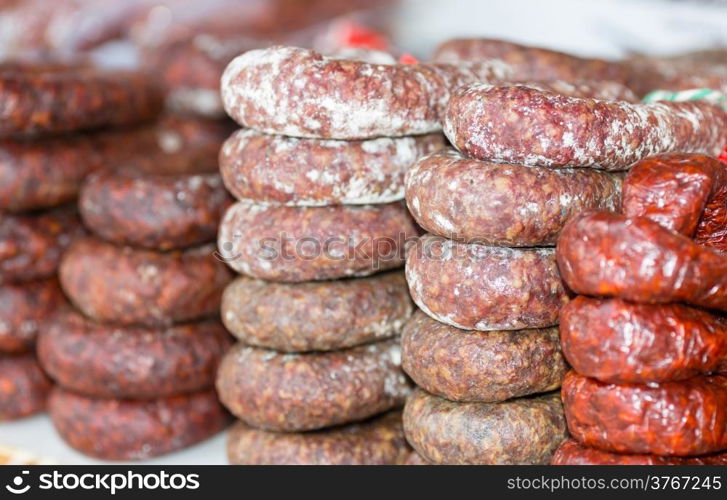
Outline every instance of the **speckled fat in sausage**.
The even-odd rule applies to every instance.
[[[561,229],[569,218],[587,209],[617,210],[620,204],[621,182],[620,176],[589,169],[550,169],[467,159],[454,151],[448,150],[422,158],[408,171],[406,179],[406,194],[408,207],[418,224],[431,233],[462,242],[514,247],[553,246]]]
[[[242,422],[237,422],[230,432],[227,442],[227,451],[230,464],[247,465],[398,465],[410,451],[404,436],[401,419],[401,412],[394,411],[365,422],[304,433],[281,433],[252,428]]]
[[[214,256],[214,247],[207,245],[181,251],[163,252],[115,246],[95,238],[78,239],[67,251],[60,268],[60,277],[64,290],[76,307],[89,317],[104,322],[153,326],[166,326],[173,323],[217,316],[223,290],[231,278],[231,274],[224,264]]]
[[[643,103],[639,104],[562,96],[522,86],[483,86],[475,84],[458,90],[449,102],[444,124],[445,133],[454,146],[467,156],[491,161],[557,168],[579,166],[610,170],[625,170],[637,161],[656,154],[676,152],[718,155],[727,143],[727,114],[717,106],[701,101]]]
[[[264,134],[251,130],[240,130],[228,139],[220,154],[220,169],[227,188],[238,199],[265,203],[301,206],[318,206],[340,204],[363,204],[384,203],[401,200],[404,196],[404,176],[408,168],[419,158],[443,147],[444,141],[441,134],[396,138],[382,138],[359,141],[301,139]]]
[[[228,114],[241,125],[265,132],[297,137],[344,139],[361,139],[377,137],[393,137],[431,133],[441,130],[441,116],[452,91],[467,83],[500,81],[511,76],[510,68],[499,61],[455,64],[390,65],[329,58],[308,49],[278,46],[265,49],[248,51],[232,61],[223,73],[221,87],[223,103]]]
[[[404,252],[407,242],[417,236],[417,228],[402,202],[379,205],[308,207],[284,207],[238,202],[228,209],[220,226],[218,241],[220,253],[230,267],[242,274],[271,281],[298,282],[370,275],[385,270],[401,267],[404,262]]]
[[[225,290],[222,300],[222,318],[225,325],[236,337],[246,344],[288,352],[319,351],[335,350],[385,339],[398,335],[403,325],[414,311],[403,272],[390,272],[366,278],[292,284],[283,284],[241,277],[231,283]]]
[[[460,243],[427,233],[407,253],[406,275],[413,300],[426,314],[440,322],[465,330],[517,330],[527,328],[544,328],[556,325],[560,308],[567,302],[568,298],[558,272],[554,248],[532,249],[519,249]]]
[[[390,340],[344,350],[322,353],[286,354],[239,344],[232,348],[223,359],[218,372],[217,389],[223,404],[236,416],[250,426],[267,430],[287,432],[313,430],[362,420],[402,405],[411,388],[408,380],[400,369],[401,351],[397,341]]]
[[[537,393],[548,392],[559,388],[567,367],[560,350],[560,340],[557,328],[530,330],[477,332],[461,330],[436,321],[420,311],[405,325],[402,335],[402,366],[406,373],[421,387],[433,394],[452,401],[473,402],[495,402]]]
[[[229,415],[220,404],[213,390],[184,395],[145,401],[117,399],[97,399],[84,397],[56,387],[49,398],[48,408],[51,419],[59,435],[73,448],[91,457],[109,460],[142,460],[179,450],[204,440],[223,430],[230,421]]]
[[[43,369],[62,387],[87,396],[118,398],[153,399],[211,388],[214,384],[217,366],[222,356],[231,343],[231,338],[219,322],[207,320],[160,328],[128,327],[95,322],[84,317],[70,308],[57,314],[41,334],[38,341],[38,356]]]

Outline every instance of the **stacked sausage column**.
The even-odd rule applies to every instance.
[[[49,412],[59,434],[73,447],[93,457],[115,460],[142,459],[173,451],[200,441],[223,429],[230,419],[214,392],[214,377],[219,360],[231,343],[228,333],[217,319],[222,291],[231,278],[227,267],[215,257],[213,243],[221,216],[230,201],[216,168],[217,151],[230,129],[228,124],[170,116],[148,127],[114,133],[106,139],[117,155],[113,168],[104,168],[88,177],[81,190],[79,206],[83,222],[94,235],[76,240],[66,251],[59,270],[63,288],[77,309],[65,308],[39,336],[38,353],[42,366],[58,385],[49,399]]]
[[[443,99],[445,79],[474,79],[474,69],[460,71],[391,64],[378,64],[324,57],[312,51],[287,46],[247,52],[230,63],[222,79],[223,100],[228,113],[240,124],[252,128],[233,134],[222,150],[220,162],[226,186],[240,201],[227,212],[220,229],[219,248],[232,268],[243,274],[225,292],[222,309],[223,321],[240,341],[223,360],[218,377],[218,389],[224,404],[240,419],[228,441],[230,462],[244,464],[390,464],[398,462],[408,453],[398,410],[364,423],[355,423],[402,406],[411,388],[400,367],[399,331],[413,310],[403,273],[392,270],[403,266],[405,242],[416,237],[418,232],[403,203],[405,170],[417,159],[443,146],[435,105]],[[477,65],[481,75],[493,76],[499,69],[497,65]]]
[[[558,259],[565,281],[580,295],[561,312],[561,333],[564,352],[573,369],[563,383],[563,398],[572,440],[563,444],[554,457],[555,464],[582,464],[727,465],[727,320],[724,314],[727,308],[727,166],[710,157],[692,154],[671,154],[652,157],[635,165],[624,182],[623,214],[589,213],[569,223],[558,242]],[[727,132],[723,121],[721,134],[727,142]]]
[[[0,63],[0,208],[0,354],[0,420],[19,418],[44,409],[51,384],[37,364],[34,353],[36,336],[53,312],[65,302],[56,276],[63,250],[83,232],[74,202],[82,180],[90,172],[102,166],[106,158],[103,148],[105,133],[94,131],[99,128],[127,125],[153,118],[161,108],[161,96],[143,75],[100,71],[74,64],[25,62]]]
[[[598,169],[625,170],[633,161],[628,153],[643,154],[647,148],[679,148],[693,141],[693,148],[711,149],[718,141],[713,128],[698,123],[717,117],[716,109],[702,103],[645,105],[627,103],[630,92],[609,95],[618,83],[597,81],[586,83],[543,82],[504,86],[473,85],[459,89],[450,99],[445,118],[445,134],[458,151],[442,152],[419,161],[407,175],[406,200],[417,222],[431,234],[423,236],[407,257],[407,278],[412,296],[421,310],[403,331],[403,367],[420,387],[407,403],[404,414],[405,432],[422,461],[451,464],[547,463],[567,434],[561,400],[556,392],[534,396],[560,387],[567,368],[559,348],[558,313],[568,299],[557,268],[554,244],[567,219],[587,209],[617,210],[620,198],[621,177]],[[488,41],[458,41],[444,45],[456,52],[465,48],[482,56],[497,56],[513,63],[519,79],[542,79],[556,75],[573,79],[571,69],[586,68],[590,77],[598,76],[601,63],[578,60],[567,55]],[[667,130],[653,130],[653,122],[663,124]],[[646,143],[636,148],[633,139]]]

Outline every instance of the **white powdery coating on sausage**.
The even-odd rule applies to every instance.
[[[478,260],[487,259],[510,261],[526,258],[531,255],[540,258],[554,258],[555,248],[518,248],[496,247],[474,244],[467,245],[444,238],[428,235],[424,235],[421,240],[435,239],[441,241],[436,259],[444,263],[451,261],[457,263],[457,269],[451,274],[458,275],[474,276],[478,269]],[[429,297],[427,290],[427,285],[420,275],[418,270],[411,264],[412,260],[408,257],[405,267],[405,273],[411,296],[416,305],[426,314],[439,322],[464,330],[490,331],[499,330],[517,330],[525,328],[540,327],[529,325],[525,326],[515,311],[509,316],[510,321],[495,323],[482,319],[474,325],[463,325],[455,320],[457,313],[443,314],[433,312],[426,302]],[[461,247],[466,245],[473,258],[465,258],[456,247]],[[454,296],[459,283],[455,281],[451,283]],[[503,289],[509,287],[509,283],[501,283]],[[487,297],[482,296],[482,300],[486,301]],[[421,251],[414,248],[412,251]]]
[[[351,142],[352,141],[305,139],[272,135],[267,137],[270,149],[276,154],[285,153],[295,156],[296,150],[305,150],[310,146],[317,149],[325,149],[342,152],[350,148],[359,148],[369,156],[364,159],[367,168],[357,168],[354,174],[341,179],[342,167],[334,164],[325,170],[309,170],[306,165],[302,165],[297,173],[320,186],[327,188],[329,192],[322,196],[294,191],[294,186],[280,183],[276,176],[273,180],[274,187],[283,193],[294,194],[294,199],[282,204],[288,206],[324,206],[332,204],[347,204],[351,205],[382,204],[402,200],[404,196],[403,176],[412,164],[414,164],[427,144],[414,137],[388,138],[380,138]],[[245,149],[253,138],[261,136],[259,132],[250,129],[237,131],[223,146],[223,156],[233,159],[238,158],[243,160]],[[240,184],[245,184],[246,180],[241,172],[236,179]],[[239,198],[243,201],[256,201],[247,199]],[[274,169],[275,165],[265,166]]]
[[[546,208],[528,199],[527,192],[516,185],[515,196],[509,187],[499,189],[510,195],[504,200],[487,196],[498,190],[499,182],[509,180],[521,169],[537,176],[538,172],[564,180],[553,189],[548,189],[548,204],[555,204],[561,214],[570,213],[586,205],[585,194],[579,191],[565,192],[572,176],[589,176],[593,183],[612,184],[611,196],[598,199],[598,207],[588,207],[614,211],[619,209],[622,182],[619,176],[607,172],[569,168],[553,170],[536,167],[498,163],[469,159],[454,149],[445,149],[419,158],[407,172],[405,183],[407,205],[414,218],[429,232],[454,240],[461,229],[458,225],[463,219],[450,220],[445,214],[459,218],[464,203],[472,203],[476,198],[483,208],[518,212],[523,218],[522,224],[526,227],[535,226],[541,218],[539,213]],[[430,199],[423,207],[418,194],[430,190],[446,190],[447,195],[434,197],[440,204]],[[485,182],[477,182],[472,186],[468,184],[473,182],[471,174],[480,169],[484,172],[498,172]],[[489,232],[483,229],[481,235],[494,239],[506,239],[508,235]],[[529,241],[528,245],[504,245],[509,246],[551,246]],[[467,168],[460,168],[456,175],[450,172],[460,164],[467,165]],[[441,176],[450,180],[445,186],[441,181]],[[459,235],[460,241],[467,238]]]
[[[601,114],[604,108],[598,108],[598,130],[588,130],[592,133],[586,143],[578,143],[574,138],[583,134],[583,125],[578,116],[566,117],[554,123],[550,112],[538,122],[554,134],[544,133],[537,138],[543,151],[555,147],[573,160],[571,165],[615,169],[623,169],[648,156],[671,152],[685,152],[717,155],[727,142],[727,114],[714,106],[701,102],[631,104],[627,102],[572,98],[545,92],[533,100],[532,106],[515,102],[502,102],[503,106],[494,107],[488,102],[489,92],[501,90],[491,85],[473,84],[458,94],[459,116],[467,116],[461,122],[457,116],[447,116],[444,125],[445,135],[455,144],[469,144],[486,152],[487,160],[505,163],[519,163],[530,166],[561,166],[560,162],[551,156],[527,150],[512,150],[496,141],[505,133],[502,127],[502,117],[516,121],[517,116],[530,117],[541,113],[541,105],[547,102],[549,106],[580,100],[603,104],[623,114],[624,120]],[[683,125],[691,126],[693,133],[683,138],[678,128]],[[632,143],[635,131],[644,136],[638,144]],[[559,132],[559,143],[553,143]],[[457,128],[464,122],[468,127]],[[502,97],[495,93],[493,100]]]
[[[500,61],[455,65],[397,65],[335,60],[309,50],[290,47],[274,47],[267,49],[250,51],[234,59],[227,67],[222,77],[221,86],[223,103],[228,114],[239,123],[265,132],[300,137],[323,137],[348,139],[425,134],[441,130],[440,120],[435,111],[443,110],[450,93],[463,84],[481,81],[498,80],[512,75],[509,67]],[[401,102],[409,92],[422,92],[417,106],[407,106]],[[353,85],[366,91],[346,95],[340,90]],[[346,70],[333,72],[336,65]],[[332,90],[325,93],[324,88],[331,86]]]

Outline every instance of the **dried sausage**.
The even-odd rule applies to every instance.
[[[400,347],[396,341],[391,340],[344,350],[320,353],[288,354],[238,344],[225,355],[218,371],[217,388],[221,401],[236,416],[249,425],[266,430],[287,432],[313,430],[361,420],[402,405],[410,390],[410,385],[400,368]]]
[[[209,245],[185,250],[164,253],[126,247],[118,247],[95,238],[84,238],[76,241],[67,251],[60,268],[60,278],[64,289],[75,306],[90,318],[104,322],[160,326],[217,315],[223,290],[231,278],[229,269],[213,255],[213,247]]]
[[[568,439],[556,451],[550,465],[727,465],[727,452],[694,457],[671,457],[651,455],[629,455],[619,454],[583,446],[573,439]]]
[[[527,328],[543,328],[553,326],[557,323],[559,309],[568,299],[557,269],[554,248],[520,249],[461,243],[428,234],[421,237],[407,253],[406,274],[411,296],[419,308],[436,320],[464,330],[515,330]]]
[[[634,166],[625,179],[623,189],[623,212],[627,217],[645,216],[665,227],[695,239],[698,243],[727,252],[727,166],[713,158],[701,155],[671,154],[652,157],[641,161]]]
[[[223,103],[228,114],[241,125],[265,132],[300,137],[343,139],[361,139],[385,136],[392,137],[430,133],[440,131],[442,114],[452,91],[465,84],[483,81],[498,81],[510,77],[510,68],[498,61],[452,64],[385,65],[329,58],[310,50],[277,46],[271,48],[246,52],[232,61],[223,74],[221,87]]]
[[[44,327],[45,323],[59,307],[65,303],[65,298],[56,278],[50,278],[42,280],[13,284],[0,285],[0,352],[13,354],[33,350],[38,332]]]
[[[579,375],[572,371],[565,376],[562,388],[562,396],[570,434],[583,445],[619,453],[685,456],[709,454],[727,449],[727,376],[696,377],[687,380],[647,385],[624,384],[620,385],[609,384]]]
[[[501,59],[513,68],[515,78],[521,80],[563,80],[570,82],[584,79],[598,81],[606,80],[625,83],[629,74],[621,63],[597,59],[587,59],[548,49],[522,45],[507,41],[495,39],[473,39],[454,39],[446,41],[438,46],[433,57],[435,61],[450,62],[476,61],[494,59]]]
[[[48,403],[49,414],[58,433],[73,448],[92,457],[109,460],[141,460],[165,454],[193,445],[210,437],[224,429],[230,421],[229,415],[220,404],[213,390],[153,400],[95,399],[82,396],[56,387],[51,393]]]
[[[57,137],[32,141],[28,140],[0,140],[0,210],[16,212],[48,208],[57,206],[75,199],[85,176],[103,166],[107,166],[114,161],[102,153],[102,134],[90,134],[86,135]]]
[[[570,365],[582,375],[613,383],[645,383],[687,379],[697,375],[715,372],[727,372],[727,317],[721,317],[702,310],[679,304],[639,304],[618,299],[599,299],[581,296],[568,303],[560,312],[560,328],[563,351]]]
[[[326,351],[340,349],[389,338],[399,334],[404,323],[412,315],[413,307],[403,273],[391,272],[366,278],[292,284],[275,283],[241,277],[231,283],[225,290],[222,300],[222,318],[225,325],[236,337],[246,344],[285,352]]]
[[[616,175],[589,169],[567,169],[555,170],[466,159],[456,152],[448,150],[421,159],[408,171],[406,179],[406,195],[408,208],[417,222],[428,232],[462,242],[514,247],[553,246],[559,232],[570,217],[589,209],[616,210],[620,203],[621,179]]]
[[[442,148],[445,142],[441,134],[396,138],[381,138],[362,141],[346,141],[302,139],[262,134],[253,130],[240,130],[228,139],[220,154],[220,170],[227,187],[237,199],[278,204],[308,206],[347,204],[385,203],[404,199],[404,177],[407,170],[418,158]]]
[[[43,279],[53,276],[56,272],[63,253],[74,239],[83,235],[84,231],[77,213],[75,207],[66,206],[44,213],[29,215],[8,215],[0,213],[0,284]]]
[[[222,258],[237,272],[250,276],[271,281],[298,282],[370,275],[380,271],[397,268],[403,265],[405,247],[408,241],[418,235],[417,228],[402,202],[379,205],[308,207],[286,207],[238,202],[230,207],[223,218],[219,231],[218,246]]]
[[[727,143],[727,114],[717,106],[701,101],[643,103],[638,104],[563,96],[522,86],[507,86],[497,87],[474,85],[457,90],[450,99],[444,123],[445,134],[455,147],[467,156],[499,162],[548,167],[591,167],[609,170],[625,170],[637,161],[656,154],[673,152],[696,153],[716,156]]]
[[[560,398],[554,393],[527,398],[520,398],[498,403],[455,403],[429,394],[418,388],[406,402],[403,420],[407,440],[424,459],[434,464],[457,465],[540,465],[549,463],[555,450],[566,437],[566,423]]]
[[[557,328],[532,330],[475,332],[460,330],[432,319],[419,310],[405,326],[402,335],[402,366],[405,372],[421,387],[433,394],[452,401],[473,402],[495,402],[537,393],[548,392],[558,388],[567,369],[561,350]]]
[[[0,73],[0,95],[4,97],[0,109],[0,137],[58,133],[112,126],[132,125],[153,119],[162,110],[162,93],[148,75],[132,72],[89,69],[85,70],[19,73],[13,72]]]
[[[142,52],[142,65],[158,77],[166,90],[166,107],[176,113],[191,114],[213,118],[223,118],[225,114],[219,91],[220,79],[227,64],[238,55],[252,49],[257,49],[269,43],[264,40],[253,38],[238,31],[230,35],[210,32],[197,33],[190,38],[161,44]]]
[[[46,401],[52,386],[51,382],[46,376],[41,369],[32,353],[13,356],[0,355],[0,421],[18,419],[44,410],[46,406]]]
[[[567,285],[576,293],[595,296],[614,296],[638,302],[653,303],[684,302],[702,307],[727,311],[727,255],[698,245],[686,237],[673,232],[645,217],[627,218],[621,215],[602,212],[591,212],[571,220],[562,231],[558,242],[557,255],[560,272]]]
[[[219,174],[208,165],[166,164],[162,161],[151,168],[140,169],[132,167],[101,171],[91,175],[82,189],[79,202],[80,213],[87,227],[105,240],[122,245],[127,244],[151,249],[166,250],[186,247],[211,241],[215,239],[219,223],[226,208],[232,203],[225,189]]]
[[[220,322],[209,320],[162,328],[125,327],[94,322],[69,309],[57,314],[40,336],[38,342],[38,356],[43,369],[62,387],[80,394],[95,397],[151,399],[192,392],[213,387],[218,362],[232,341]]]
[[[231,464],[246,465],[398,465],[409,451],[402,428],[401,412],[394,411],[366,422],[306,433],[283,433],[271,432],[250,427],[243,422],[237,422],[231,429],[227,442],[227,454]]]

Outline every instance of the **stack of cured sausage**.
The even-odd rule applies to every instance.
[[[727,316],[727,180],[727,166],[708,156],[692,154],[665,154],[643,160],[632,169],[624,182],[623,215],[593,212],[569,222],[558,241],[558,261],[565,280],[574,291],[582,294],[561,311],[561,331],[563,351],[574,370],[565,377],[562,394],[572,440],[563,444],[554,457],[555,464],[727,464]],[[727,129],[723,118],[721,134],[727,144]]]
[[[221,356],[230,345],[229,335],[217,319],[221,295],[230,278],[228,268],[213,255],[216,230],[229,198],[217,171],[216,153],[230,129],[227,124],[192,118],[168,116],[149,126],[108,133],[105,140],[116,156],[87,178],[81,189],[79,207],[83,221],[93,235],[78,239],[69,246],[60,265],[61,285],[77,309],[63,308],[40,334],[37,353],[43,368],[58,385],[49,398],[49,412],[59,434],[73,447],[93,457],[117,460],[140,459],[162,454],[193,444],[221,430],[230,421],[214,390],[214,376]],[[122,100],[106,104],[111,115],[145,100],[149,90],[136,84]]]
[[[239,201],[224,216],[218,245],[232,268],[244,275],[228,287],[223,299],[223,321],[241,341],[224,359],[218,377],[218,389],[224,403],[240,420],[229,438],[229,459],[235,463],[310,463],[377,464],[398,462],[407,452],[398,411],[361,424],[352,424],[401,406],[411,387],[400,368],[400,349],[397,337],[413,310],[403,273],[392,270],[403,266],[406,241],[417,237],[417,230],[404,205],[404,173],[419,158],[443,146],[438,116],[452,86],[497,77],[504,68],[497,64],[414,66],[396,65],[388,54],[356,52],[377,63],[325,57],[312,51],[289,47],[275,47],[246,53],[230,63],[222,79],[223,102],[229,114],[240,124],[251,128],[235,133],[223,147],[220,162],[225,184]]]
[[[44,409],[51,385],[36,363],[33,353],[37,334],[51,314],[65,302],[55,276],[63,251],[83,231],[74,202],[82,179],[90,172],[102,166],[107,159],[106,136],[96,130],[104,127],[125,126],[153,118],[161,108],[161,95],[142,74],[97,71],[82,65],[17,61],[0,64],[0,354],[0,420],[22,417]]]
[[[634,99],[632,94],[618,82],[584,81],[611,70],[606,62],[576,60],[570,56],[493,41],[451,41],[439,48],[438,60],[501,58],[513,66],[515,79],[531,82],[520,86],[496,86],[479,84],[463,87],[453,95],[444,118],[447,137],[465,155],[450,149],[420,160],[406,175],[406,200],[413,216],[427,232],[408,254],[406,272],[411,293],[420,310],[403,330],[403,367],[420,387],[405,405],[404,422],[407,438],[420,456],[417,460],[441,464],[546,464],[566,435],[566,425],[558,392],[567,367],[560,351],[557,323],[559,310],[568,299],[557,269],[554,247],[558,233],[568,218],[588,208],[616,209],[620,198],[620,178],[611,174],[590,169],[533,167],[530,158],[504,158],[495,154],[512,150],[506,140],[527,146],[532,153],[549,140],[546,129],[533,128],[526,134],[491,135],[490,127],[506,126],[513,116],[502,110],[508,101],[518,102],[520,92],[567,99],[564,94],[604,98]],[[473,150],[472,146],[485,143],[492,151]],[[558,166],[577,166],[577,161]],[[488,117],[480,113],[493,110]]]

